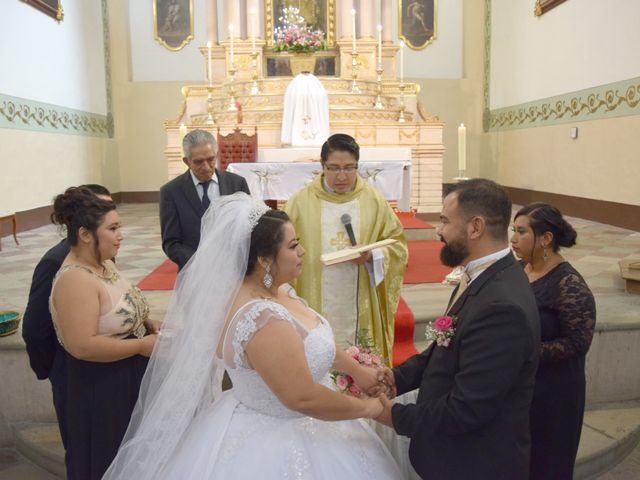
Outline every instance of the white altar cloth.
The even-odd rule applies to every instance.
[[[253,196],[266,200],[287,200],[295,192],[313,180],[322,170],[320,162],[297,162],[293,163],[270,162],[266,163],[237,163],[229,164],[227,170],[244,177]],[[402,211],[408,211],[410,199],[410,161],[392,161],[376,162],[360,161],[359,166],[359,174],[382,193],[385,199],[398,202],[398,209]]]
[[[294,78],[287,87],[284,97],[284,103],[281,134],[281,142],[286,145],[301,146],[321,146],[329,136],[330,132],[329,119],[329,104],[327,92],[319,79],[310,73],[301,73]]]

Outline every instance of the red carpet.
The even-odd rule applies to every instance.
[[[398,308],[394,317],[394,334],[393,357],[393,366],[398,365],[417,353],[414,343],[414,317],[412,312],[402,297],[399,298]]]
[[[138,287],[142,290],[173,290],[175,283],[178,270],[177,265],[169,259],[167,259],[159,266],[138,283]]]
[[[429,229],[434,228],[432,225],[416,217],[415,212],[396,212],[397,217],[399,218],[405,230],[406,229]]]
[[[452,269],[441,264],[439,256],[443,243],[438,240],[417,240],[408,242],[409,254],[409,263],[404,278],[404,284],[436,283],[440,283]]]

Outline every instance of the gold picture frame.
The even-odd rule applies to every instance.
[[[194,37],[193,18],[193,0],[152,0],[153,4],[154,36],[155,40],[170,51],[178,51],[185,47]]]
[[[425,48],[437,38],[437,0],[398,0],[398,28],[399,36],[405,43],[410,48],[414,50],[421,50]]]
[[[540,16],[553,8],[566,1],[567,0],[536,0],[534,12],[535,16]]]
[[[335,46],[336,39],[335,6],[336,0],[326,0],[322,1],[306,0],[265,0],[265,32],[272,32],[265,35],[267,46],[272,47],[274,43],[273,33],[278,26],[278,18],[283,7],[294,6],[300,8],[302,17],[315,19],[312,23],[313,29],[320,29],[325,33],[326,43],[328,48]]]
[[[23,0],[25,3],[30,5],[56,20],[56,21],[61,22],[64,18],[64,13],[62,5],[62,0]]]

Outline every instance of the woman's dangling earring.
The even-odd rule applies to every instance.
[[[547,262],[549,257],[548,256],[546,247],[543,247],[543,260],[545,263]]]
[[[270,273],[270,267],[268,264],[265,270],[265,274],[263,277],[262,282],[264,286],[268,289],[272,286],[273,282],[273,278],[271,274]]]

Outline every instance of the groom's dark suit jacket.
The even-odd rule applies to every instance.
[[[205,211],[194,184],[189,170],[166,184],[160,189],[160,218],[162,242],[163,249],[167,256],[178,265],[179,269],[183,268],[197,249],[200,239],[201,218]],[[216,169],[214,174],[217,175],[221,195],[229,195],[239,191],[249,194],[249,190],[246,180],[242,177],[230,172],[223,172]]]
[[[538,310],[528,279],[513,256],[509,254],[492,265],[474,280],[448,313],[456,319],[456,334],[447,348],[433,344],[422,353],[414,356],[393,370],[399,394],[420,388],[416,404],[395,404],[392,409],[393,426],[398,433],[411,438],[409,454],[411,462],[418,474],[425,479],[524,480],[528,478],[530,449],[529,412],[538,361],[540,336]]]

